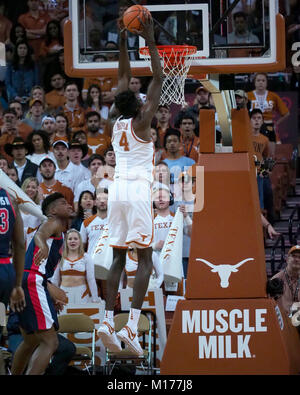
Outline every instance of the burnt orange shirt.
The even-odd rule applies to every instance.
[[[252,135],[253,146],[254,148],[254,153],[257,157],[257,160],[261,162],[263,159],[268,157],[269,155],[269,139],[260,133],[256,136]]]
[[[256,108],[260,109],[263,113],[264,121],[267,122],[271,122],[276,112],[283,116],[289,112],[288,108],[280,97],[274,92],[266,91],[266,94],[261,96],[256,94],[255,91],[247,92],[248,99],[251,105],[250,109],[252,110]]]
[[[74,195],[71,189],[64,185],[59,181],[57,180],[55,184],[51,187],[47,187],[44,183],[43,181],[39,186],[40,188],[44,199],[49,195],[53,194],[54,192],[58,192],[63,194],[66,200],[72,207],[73,209],[74,201]]]
[[[72,111],[65,105],[64,104],[63,111],[64,113],[68,119],[69,125],[70,128],[73,133],[77,131],[85,128],[85,110],[77,104],[73,111]]]
[[[87,144],[89,148],[88,153],[88,155],[96,154],[95,153],[103,156],[105,152],[109,147],[111,143],[111,139],[107,136],[102,134],[100,134],[96,136],[98,137],[87,137]]]
[[[45,99],[46,103],[49,108],[57,109],[60,107],[64,107],[66,100],[66,99],[63,93],[61,94],[57,92],[57,91],[53,89],[45,95]]]

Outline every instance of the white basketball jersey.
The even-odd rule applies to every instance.
[[[132,180],[140,178],[148,180],[151,184],[153,181],[154,159],[154,146],[152,141],[148,142],[141,139],[135,135],[132,125],[132,118],[128,119],[124,119],[120,116],[114,124],[112,138],[112,143],[116,157],[115,176],[115,180],[120,179],[132,179]]]

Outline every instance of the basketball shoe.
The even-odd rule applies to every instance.
[[[129,326],[125,325],[117,334],[118,339],[124,342],[128,347],[131,352],[138,356],[142,356],[143,355],[143,351],[138,340],[138,336],[137,333],[132,332],[132,331]]]
[[[99,336],[102,341],[104,346],[111,352],[120,352],[122,349],[121,344],[119,340],[116,335],[116,333],[114,329],[108,322],[104,321],[103,322],[99,327],[97,331],[98,336]]]

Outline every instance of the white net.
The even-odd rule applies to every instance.
[[[197,48],[192,46],[157,46],[160,55],[164,77],[161,96],[160,99],[160,105],[175,103],[183,106],[186,104],[184,92],[185,83],[193,58],[197,51]],[[140,53],[150,62],[150,67],[151,69],[150,55],[147,47],[140,49]]]

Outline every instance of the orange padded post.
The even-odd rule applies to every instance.
[[[202,211],[194,212],[190,254],[186,290],[186,299],[178,302],[161,364],[161,374],[296,374],[300,372],[300,339],[296,329],[291,325],[290,320],[266,294],[266,269],[260,209],[252,149],[250,144],[251,138],[250,124],[246,112],[233,110],[232,115],[233,139],[233,153],[204,154],[200,143],[199,165],[204,167],[204,191],[196,190],[196,201],[204,192],[204,205]]]
[[[200,152],[205,153],[214,153],[215,151],[215,111],[213,110],[200,110],[199,113],[199,126],[200,134],[199,132],[200,144]]]

